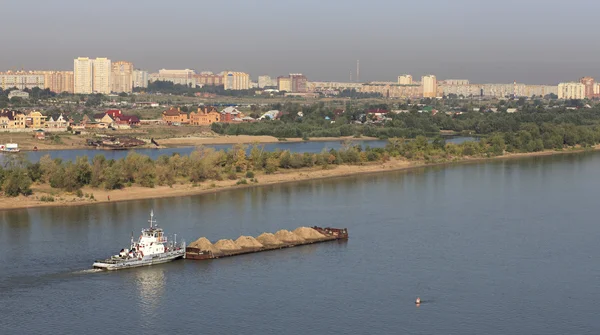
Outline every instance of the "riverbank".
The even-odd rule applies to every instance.
[[[469,157],[450,162],[428,163],[424,161],[411,161],[403,159],[393,159],[384,163],[376,163],[364,165],[332,165],[330,169],[314,168],[306,168],[294,170],[281,170],[273,174],[256,173],[256,183],[247,178],[244,183],[237,180],[208,181],[196,184],[184,183],[176,184],[171,187],[167,186],[159,186],[152,188],[148,188],[137,186],[128,187],[118,190],[95,189],[90,187],[82,187],[83,197],[53,189],[48,184],[31,186],[34,194],[30,196],[6,197],[0,197],[0,210],[4,210],[56,206],[72,206],[111,202],[186,196],[213,193],[236,189],[320,179],[394,171],[409,170],[434,166],[447,166],[455,164],[474,163],[496,160],[513,159],[577,153],[600,150],[600,144],[591,149],[573,149],[558,151],[549,150],[540,152],[507,154],[506,155],[487,158],[483,157]],[[47,201],[50,197],[53,201]]]

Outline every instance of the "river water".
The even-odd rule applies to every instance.
[[[102,204],[79,207],[0,211],[0,334],[166,334],[600,334],[600,281],[598,203],[600,152],[476,163],[270,186],[196,196]],[[213,240],[312,225],[349,227],[350,240],[208,261],[183,260],[152,267],[113,272],[86,273],[93,261],[126,247],[131,233],[138,234],[153,207],[160,225],[190,242],[203,235]],[[418,308],[413,302],[418,295],[424,301]]]
[[[131,152],[136,152],[150,157],[156,159],[162,155],[172,156],[173,154],[188,155],[197,148],[193,146],[184,147],[155,149],[149,148],[144,148],[128,150],[108,150],[86,149],[64,150],[44,150],[35,152],[31,151],[25,153],[29,161],[36,162],[44,155],[50,155],[51,158],[60,158],[65,161],[68,160],[74,160],[80,156],[88,156],[90,159],[96,155],[103,155],[108,159],[120,159],[125,157]],[[296,142],[287,142],[267,143],[262,145],[266,151],[287,150],[291,152],[310,153],[318,153],[324,150],[329,150],[333,149],[338,150],[345,145],[345,141],[338,140],[336,141],[318,141]],[[364,148],[368,146],[375,148],[385,147],[388,142],[387,140],[355,140],[350,142],[352,145],[359,145]],[[471,137],[449,137],[445,139],[447,143],[460,143],[478,139]],[[223,144],[219,145],[204,145],[204,147],[213,148],[217,150],[228,150],[233,146],[229,144]],[[1,153],[0,155],[0,163],[4,160]],[[252,147],[247,144],[248,153]]]

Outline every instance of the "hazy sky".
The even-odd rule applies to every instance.
[[[316,81],[349,81],[350,72],[356,72],[356,60],[360,59],[360,81],[395,80],[399,74],[410,73],[416,78],[431,72],[441,79],[467,79],[477,83],[493,82],[556,83],[590,75],[600,79],[600,45],[598,41],[600,1],[594,0],[386,0],[301,0],[212,0],[106,0],[96,1],[0,0],[3,32],[0,36],[0,71],[15,69],[71,69],[76,56],[103,57],[134,62],[135,66],[152,72],[162,68],[188,68],[218,72],[227,69],[249,72],[254,80],[261,74],[276,76],[299,72]]]

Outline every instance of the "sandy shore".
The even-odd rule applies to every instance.
[[[465,163],[482,162],[493,160],[513,159],[583,152],[585,150],[565,150],[563,151],[547,151],[532,153],[519,153],[490,158],[468,158],[455,162],[429,164],[421,161],[410,161],[399,159],[394,159],[385,163],[362,165],[348,165],[334,166],[330,169],[317,168],[293,170],[281,170],[271,175],[257,174],[258,183],[251,183],[248,179],[248,184],[236,185],[237,180],[209,181],[194,185],[188,183],[184,184],[177,184],[172,187],[164,186],[158,186],[154,188],[147,188],[136,186],[125,188],[121,190],[113,190],[109,191],[102,189],[83,188],[82,191],[87,194],[93,194],[95,199],[91,200],[85,197],[79,198],[73,194],[65,193],[55,189],[51,189],[49,185],[36,185],[32,187],[34,195],[26,197],[22,196],[12,198],[6,197],[0,197],[0,210],[54,206],[71,206],[110,202],[195,195],[199,194],[212,193],[228,190],[319,179],[403,170],[433,166],[440,166]],[[38,198],[45,195],[54,195],[55,202],[42,202]],[[600,150],[600,146],[596,146],[593,150]]]
[[[240,135],[234,136],[222,135],[224,136],[212,137],[197,137],[193,136],[163,139],[159,140],[159,144],[166,147],[189,146],[196,146],[208,144],[242,144],[265,143],[275,143],[298,142],[305,141],[301,138],[288,138],[281,142],[278,138],[270,136],[260,136]],[[342,137],[320,137],[316,138],[310,138],[309,141],[334,141],[357,140],[376,140],[377,138],[366,137],[364,138]]]

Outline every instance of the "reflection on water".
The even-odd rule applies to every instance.
[[[154,316],[155,312],[160,305],[165,289],[166,284],[165,275],[165,270],[164,265],[155,265],[157,266],[144,267],[132,270],[135,276],[135,282],[139,296],[139,303],[142,314],[142,316],[150,318]]]

